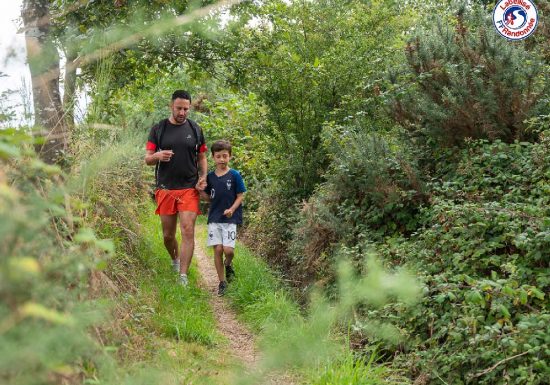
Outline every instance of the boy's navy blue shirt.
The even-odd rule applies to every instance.
[[[214,171],[208,173],[207,178],[207,186],[204,191],[210,195],[211,201],[208,216],[208,223],[229,223],[242,224],[242,204],[238,207],[230,218],[223,215],[224,211],[232,206],[237,197],[237,194],[246,192],[244,182],[238,171],[230,169],[227,173],[222,176],[218,177]]]

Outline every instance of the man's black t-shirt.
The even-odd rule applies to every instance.
[[[172,150],[174,154],[169,162],[159,162],[158,167],[157,188],[172,190],[189,188],[193,188],[196,184],[198,180],[198,172],[197,168],[195,147],[197,143],[195,132],[187,119],[182,125],[175,125],[167,121],[161,140],[162,143],[157,143],[158,138],[157,131],[160,129],[158,124],[153,127],[150,132],[146,149],[155,151],[166,150]],[[199,126],[199,144],[200,152],[206,151],[205,140],[202,130]]]

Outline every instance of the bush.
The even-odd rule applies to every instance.
[[[550,173],[550,141],[543,133],[541,143],[535,144],[476,141],[469,144],[461,153],[457,167],[436,179],[432,186],[431,205],[422,209],[423,227],[409,238],[393,237],[377,247],[388,261],[413,267],[426,284],[426,295],[421,307],[408,312],[391,305],[380,311],[368,311],[365,316],[392,322],[410,337],[397,360],[417,375],[454,384],[544,384],[550,373],[549,361],[550,309],[547,296],[550,290]]]
[[[0,130],[0,161],[3,167],[0,176],[0,382],[18,384],[79,383],[87,379],[100,378],[106,382],[121,383],[113,378],[112,361],[100,345],[89,335],[88,328],[98,325],[104,316],[101,305],[90,300],[87,294],[89,273],[97,270],[114,249],[112,242],[98,239],[73,212],[84,205],[79,198],[70,194],[64,182],[65,176],[58,167],[47,165],[38,160],[31,146],[32,140],[24,135],[22,130]]]
[[[522,44],[512,44],[494,32],[494,28],[481,7],[475,6],[471,9],[464,5],[451,23],[435,22],[432,30],[423,30],[408,42],[405,53],[408,63],[407,73],[411,80],[410,87],[405,90],[399,85],[392,108],[393,114],[399,122],[416,136],[423,137],[427,143],[449,146],[461,144],[465,138],[499,140],[510,143],[516,140],[532,140],[537,138],[527,128],[526,119],[536,115],[548,100],[547,70],[537,52],[527,51]],[[407,84],[403,77],[398,83]]]
[[[257,210],[249,214],[250,220],[243,238],[246,243],[259,255],[268,261],[270,265],[281,271],[286,275],[291,276],[292,274],[291,262],[287,257],[288,247],[292,234],[292,223],[296,223],[298,210],[296,208],[298,204],[297,200],[285,197],[281,192],[276,191],[272,191],[268,188],[259,191],[257,199],[261,202]]]
[[[417,172],[415,164],[402,149],[394,145],[393,149],[383,138],[362,133],[355,134],[350,133],[336,152],[332,165],[325,175],[327,181],[320,185],[309,201],[303,205],[301,214],[295,226],[291,249],[291,257],[296,265],[310,277],[331,275],[330,270],[333,264],[332,258],[333,252],[339,245],[354,246],[366,240],[374,241],[395,233],[409,234],[416,229],[419,224],[418,209],[425,199],[423,184]]]

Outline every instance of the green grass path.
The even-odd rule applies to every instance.
[[[142,371],[154,373],[157,377],[149,383],[176,384],[278,384],[282,385],[314,384],[318,385],[339,384],[376,384],[388,374],[385,367],[375,367],[362,361],[353,359],[350,351],[328,365],[323,364],[313,367],[295,367],[289,372],[284,359],[277,365],[278,357],[268,357],[271,361],[270,368],[287,368],[278,373],[243,375],[244,364],[232,350],[230,342],[221,332],[211,306],[214,290],[203,283],[198,270],[196,254],[189,273],[190,285],[187,289],[179,286],[177,274],[173,272],[170,259],[164,247],[158,217],[153,215],[144,215],[140,220],[138,236],[140,240],[138,248],[126,259],[118,263],[131,264],[135,290],[122,294],[119,305],[128,312],[125,337],[120,339],[119,355],[125,364],[129,374]],[[230,308],[238,320],[255,334],[261,348],[275,346],[307,328],[300,310],[285,288],[265,263],[241,244],[237,243],[234,262],[237,277],[230,285],[226,296],[222,299],[224,306]],[[196,232],[196,245],[200,245],[208,257],[201,261],[213,264],[211,249],[206,247],[206,225],[204,216],[198,218]],[[299,346],[295,352],[287,350],[286,354],[300,354],[308,350],[308,346]],[[292,330],[295,324],[301,325],[302,329]]]

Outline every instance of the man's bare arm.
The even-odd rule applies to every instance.
[[[149,165],[156,165],[159,161],[164,162],[169,162],[174,154],[172,150],[164,150],[157,152],[156,152],[152,150],[146,150],[146,154],[144,159],[146,164]]]

